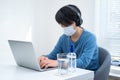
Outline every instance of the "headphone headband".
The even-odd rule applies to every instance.
[[[84,22],[83,21],[81,17],[81,12],[77,11],[77,9],[75,7],[68,5],[64,7],[67,7],[76,13],[76,14],[78,18],[75,18],[75,21],[77,26],[82,26],[80,25]],[[70,19],[64,14],[62,13],[65,13],[61,10],[60,9],[61,15],[62,17],[63,15],[66,19]]]
[[[80,19],[81,17],[81,16],[79,12],[73,7],[68,5],[67,7],[74,11],[79,17]]]
[[[80,20],[80,26],[83,22],[83,21],[81,17],[81,15],[77,10],[77,9],[69,5],[67,7],[74,11],[78,16],[80,18],[78,19],[77,20],[78,23]]]

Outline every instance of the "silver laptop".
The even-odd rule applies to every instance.
[[[12,40],[8,40],[10,47],[12,51],[14,57],[17,64],[17,65],[28,68],[33,69],[39,71],[45,71],[45,69],[41,69],[39,65],[39,62],[36,56],[33,46],[31,42],[19,41]]]

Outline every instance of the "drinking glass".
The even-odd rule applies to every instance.
[[[59,75],[63,75],[68,73],[68,61],[67,54],[63,53],[58,53],[57,55],[58,67],[58,73]]]

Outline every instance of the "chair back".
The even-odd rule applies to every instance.
[[[94,80],[107,80],[108,78],[109,73],[110,71],[111,57],[108,51],[100,47],[99,48],[99,63],[100,67],[99,68],[95,73]]]

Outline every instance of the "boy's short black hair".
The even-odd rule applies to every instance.
[[[77,6],[73,5],[67,5],[59,9],[55,16],[56,21],[60,24],[63,24],[61,25],[67,26],[71,25],[73,21],[76,23],[76,26],[82,26],[80,25],[84,22],[83,21],[81,17],[81,12]]]

